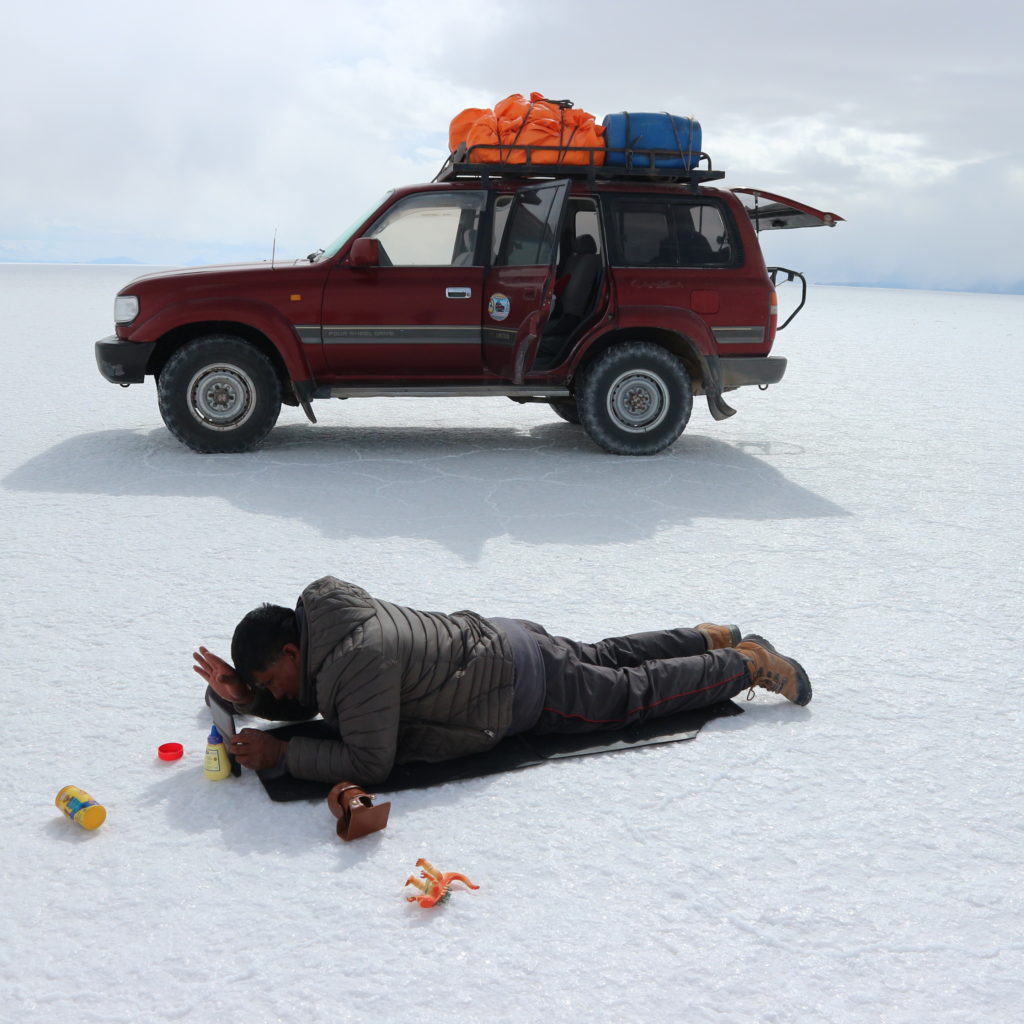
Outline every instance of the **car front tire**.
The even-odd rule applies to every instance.
[[[281,385],[270,359],[250,343],[231,335],[208,335],[190,341],[171,356],[158,376],[157,387],[160,412],[169,431],[192,450],[202,453],[229,453],[249,451],[257,447],[276,423],[281,408]]]

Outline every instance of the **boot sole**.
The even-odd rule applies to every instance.
[[[800,706],[805,706],[812,700],[812,687],[808,676],[805,670],[796,660],[777,651],[773,644],[763,637],[756,634],[747,634],[742,640],[752,642],[764,647],[781,658],[793,667],[796,673],[797,685],[797,699],[794,703]]]

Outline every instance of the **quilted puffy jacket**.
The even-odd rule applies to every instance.
[[[331,782],[349,779],[369,786],[385,781],[395,762],[440,761],[489,749],[503,737],[511,722],[515,671],[513,654],[506,634],[471,610],[447,614],[420,611],[376,599],[359,586],[327,576],[307,586],[299,599],[303,669],[299,703],[311,713],[317,711],[338,730],[340,741],[294,737],[288,743],[287,768],[293,776]],[[250,712],[274,718],[273,702],[260,699]],[[279,717],[296,718],[293,707]]]

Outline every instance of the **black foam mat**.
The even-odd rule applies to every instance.
[[[372,788],[379,794],[435,786],[445,783],[517,770],[561,759],[617,752],[644,746],[687,741],[695,738],[704,724],[716,718],[741,714],[744,709],[730,700],[673,716],[649,721],[620,731],[546,735],[522,734],[507,738],[490,751],[437,763],[416,762],[396,765],[388,779]],[[287,773],[259,772],[259,777],[272,801],[325,799],[333,784],[295,778]],[[299,736],[315,738],[336,738],[337,734],[320,720],[277,727],[269,732],[283,739]]]

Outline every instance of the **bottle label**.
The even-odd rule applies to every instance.
[[[96,801],[86,792],[74,786],[67,786],[59,793],[57,799],[57,805],[68,817],[73,818],[80,810],[96,805]]]
[[[220,750],[212,747],[207,749],[205,757],[204,770],[208,772],[218,772],[222,770],[223,766]]]
[[[55,801],[56,805],[67,817],[86,828],[91,829],[101,824],[105,817],[105,809],[99,804],[85,791],[73,786],[68,786],[61,790]]]

